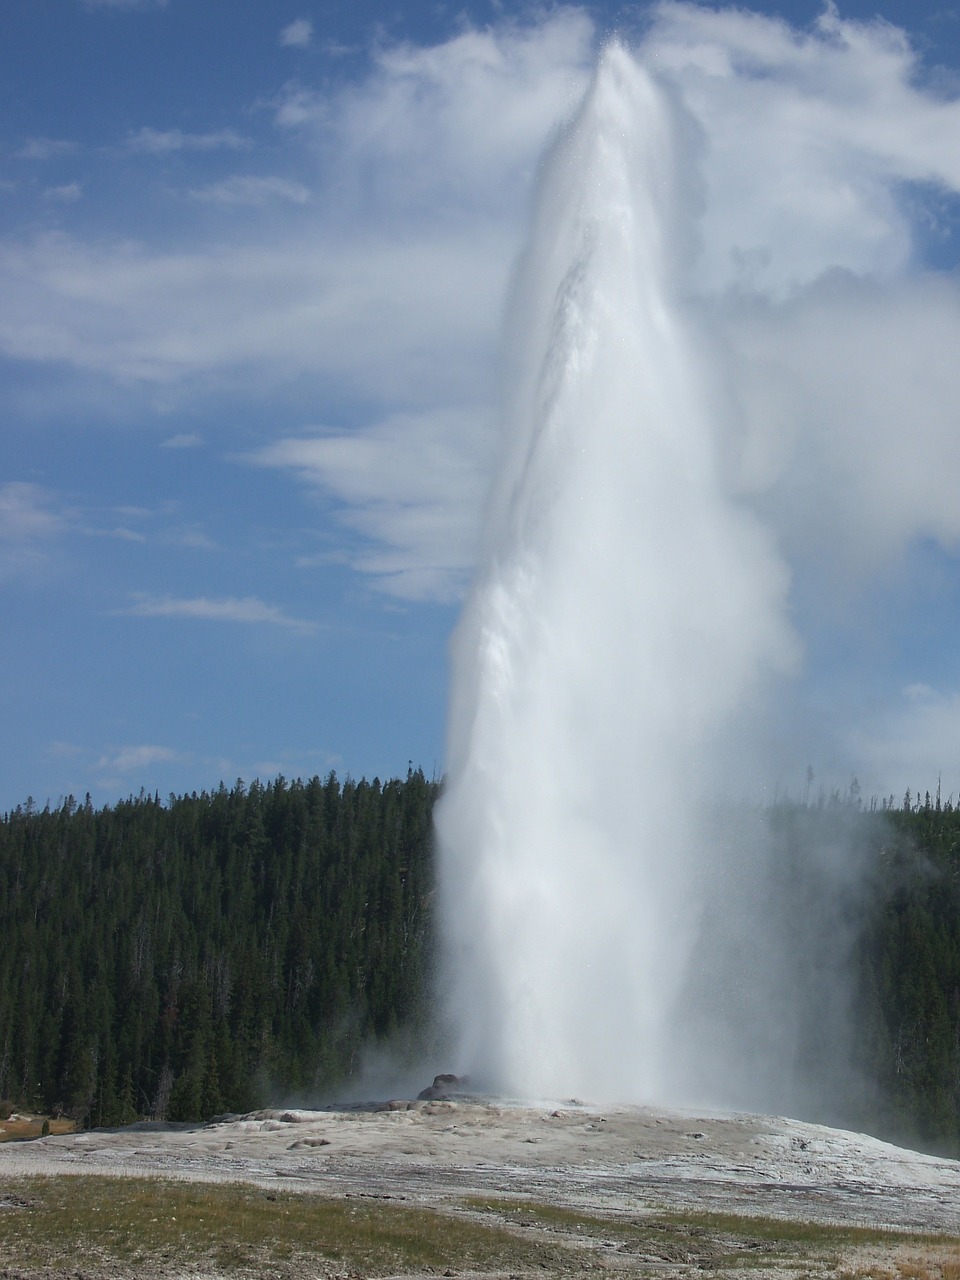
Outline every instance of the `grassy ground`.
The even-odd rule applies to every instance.
[[[531,1202],[477,1197],[439,1210],[371,1197],[326,1198],[244,1185],[87,1176],[0,1180],[0,1279],[5,1280],[89,1280],[271,1277],[281,1280],[399,1275],[570,1276],[605,1269],[620,1276],[775,1277],[793,1280],[960,1280],[960,1240],[729,1215],[642,1213],[624,1217],[603,1217]]]
[[[555,1206],[475,1199],[470,1204],[497,1220],[550,1230],[564,1237],[574,1237],[620,1259],[631,1259],[635,1274],[652,1276],[689,1270],[702,1275],[731,1276],[770,1274],[792,1276],[835,1276],[839,1280],[960,1280],[960,1239],[868,1228],[729,1214],[687,1212],[680,1214],[657,1212],[618,1218],[594,1216]]]
[[[0,1181],[0,1256],[13,1275],[47,1274],[51,1268],[73,1276],[156,1276],[188,1274],[297,1276],[380,1275],[466,1268],[491,1274],[516,1265],[526,1270],[540,1264],[539,1250],[500,1225],[468,1218],[455,1221],[433,1210],[361,1198],[330,1199],[235,1184],[208,1184],[145,1179],[60,1176]],[[544,1257],[560,1262],[563,1250],[554,1245]]]
[[[42,1135],[45,1119],[49,1125],[49,1134],[58,1135],[74,1132],[76,1128],[75,1121],[62,1118],[50,1118],[39,1115],[25,1115],[17,1113],[6,1119],[0,1119],[0,1142],[13,1141],[36,1138]]]

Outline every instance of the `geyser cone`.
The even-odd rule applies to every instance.
[[[680,181],[685,161],[668,97],[622,47],[607,48],[585,101],[545,165],[529,247],[517,283],[509,332],[514,383],[502,467],[490,506],[483,564],[457,632],[446,791],[438,815],[447,960],[443,979],[460,1039],[458,1068],[499,1089],[524,1095],[671,1100],[679,1077],[671,1028],[674,1005],[697,924],[702,862],[711,855],[698,825],[698,803],[730,714],[791,648],[781,615],[785,576],[760,529],[723,494],[716,457],[717,433],[700,395],[697,361],[674,293],[686,216]]]

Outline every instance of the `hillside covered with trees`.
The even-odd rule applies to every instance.
[[[433,941],[432,809],[440,787],[412,769],[402,781],[278,780],[168,799],[143,795],[99,810],[71,799],[39,811],[30,803],[0,818],[0,1098],[95,1125],[113,1125],[144,1116],[194,1120],[275,1101],[326,1096],[358,1067],[364,1050],[400,1040],[421,1045],[429,1033],[429,982]],[[852,973],[851,1068],[867,1085],[863,1128],[946,1152],[960,1153],[960,809],[930,797],[864,808],[855,795],[777,805],[765,815],[775,847],[773,894],[786,929],[814,914],[809,904],[832,895],[835,919],[848,922]],[[825,854],[842,844],[852,872],[824,878]],[[811,1052],[816,1052],[817,991],[810,1006]]]
[[[417,770],[398,782],[284,781],[169,799],[167,805],[144,795],[99,811],[68,799],[55,809],[17,808],[0,823],[0,1095],[48,1111],[62,1110],[87,1124],[112,1125],[144,1115],[188,1119],[253,1108],[268,1097],[327,1089],[355,1068],[361,1047],[417,1024],[425,984],[431,888],[431,811],[437,788]]]
[[[808,933],[795,979],[810,990],[807,1044],[812,1055],[820,1051],[818,1036],[835,1033],[837,992],[828,990],[841,961],[845,976],[838,1006],[845,1008],[846,1078],[833,1081],[840,1111],[832,1121],[945,1154],[960,1155],[960,808],[927,795],[863,808],[855,787],[849,796],[815,804],[780,804],[768,812],[776,877],[777,920],[789,951],[788,934]]]

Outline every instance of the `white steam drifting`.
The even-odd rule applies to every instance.
[[[686,233],[675,115],[668,97],[622,47],[608,47],[579,114],[554,149],[543,177],[530,247],[518,285],[511,331],[517,364],[509,449],[492,504],[485,565],[459,628],[448,789],[439,818],[450,936],[455,942],[455,1007],[468,1011],[466,1059],[501,1088],[550,1096],[573,1092],[605,1097],[667,1096],[674,1073],[673,1008],[696,926],[704,837],[693,798],[705,796],[714,752],[728,750],[729,717],[756,696],[767,673],[790,665],[795,646],[783,615],[788,576],[762,526],[725,493],[711,414],[695,349],[678,297],[678,267]]]
[[[455,639],[447,785],[438,816],[446,950],[444,976],[460,1068],[492,1088],[528,1095],[791,1106],[804,1090],[792,1077],[809,1018],[791,994],[798,964],[816,953],[824,989],[843,966],[846,941],[827,909],[798,931],[772,911],[763,831],[720,827],[709,815],[715,796],[755,770],[776,719],[769,711],[804,658],[789,599],[793,574],[829,565],[833,584],[919,537],[956,538],[956,503],[914,503],[915,483],[892,484],[894,430],[870,450],[871,421],[919,394],[897,371],[917,350],[895,318],[904,305],[955,333],[956,286],[897,282],[910,261],[910,223],[893,193],[904,179],[950,181],[945,165],[860,106],[873,90],[856,68],[880,65],[925,125],[956,132],[954,113],[906,88],[908,51],[893,33],[841,25],[829,11],[816,36],[802,41],[765,18],[666,5],[639,56],[608,46],[578,113],[556,141],[543,168],[530,240],[515,287],[508,330],[511,376],[503,458],[488,511],[479,572]],[[843,81],[834,62],[849,72],[842,113],[830,102],[820,115],[832,123],[816,146],[817,95]],[[925,427],[933,435],[957,398],[951,386]],[[887,350],[891,363],[877,375],[870,354]],[[745,184],[757,197],[735,224]],[[882,405],[872,389],[878,376],[891,384]],[[846,1006],[840,991],[830,1007],[840,1026]]]

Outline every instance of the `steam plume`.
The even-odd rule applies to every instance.
[[[728,743],[731,714],[756,697],[768,673],[791,665],[794,641],[783,615],[788,576],[764,530],[725,490],[713,421],[677,289],[686,238],[678,121],[668,96],[624,48],[608,46],[581,109],[549,157],[514,304],[511,333],[517,358],[508,451],[491,506],[484,566],[459,628],[447,793],[439,817],[455,1005],[465,1016],[463,1056],[500,1089],[551,1096],[574,1091],[602,1097],[668,1096],[671,1090],[674,1004],[697,923],[703,838],[696,799],[710,792],[711,758]]]

